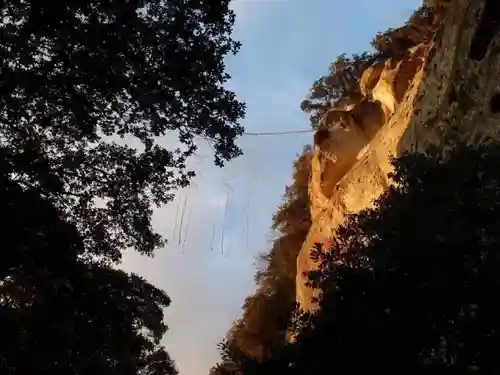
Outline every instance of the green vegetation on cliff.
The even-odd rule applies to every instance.
[[[261,266],[254,276],[258,287],[254,294],[246,298],[243,308],[242,317],[235,322],[229,332],[227,339],[230,344],[245,354],[258,360],[262,360],[269,357],[274,347],[282,345],[286,338],[288,323],[295,306],[295,291],[296,259],[310,227],[311,221],[308,203],[308,182],[310,177],[311,149],[308,145],[294,163],[292,184],[285,189],[284,201],[279,207],[273,218],[273,229],[276,236],[268,253],[261,254],[258,260]],[[224,367],[225,363],[220,363],[219,368]]]

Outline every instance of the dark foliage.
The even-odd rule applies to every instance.
[[[41,197],[37,189],[25,189],[9,177],[14,167],[5,156],[6,150],[0,148],[0,208],[5,220],[1,228],[4,252],[0,268],[0,329],[2,336],[0,343],[0,374],[69,374],[164,375],[176,373],[173,363],[159,342],[166,330],[163,320],[163,309],[169,305],[170,301],[167,295],[138,276],[114,269],[83,261],[79,257],[84,251],[83,243],[75,227],[61,219],[57,211],[50,202]]]
[[[354,55],[348,58],[345,54],[338,57],[330,65],[328,74],[319,78],[313,84],[307,99],[301,103],[301,109],[306,113],[310,114],[310,120],[312,128],[317,128],[319,121],[327,110],[333,107],[342,107],[343,104],[351,104],[360,100],[362,96],[360,89],[359,83],[361,76],[365,69],[371,65],[376,60],[376,56],[366,53],[359,55]]]
[[[219,346],[222,362],[213,367],[208,375],[241,375],[248,374],[271,375],[284,373],[284,371],[288,371],[288,368],[282,366],[287,362],[283,360],[286,357],[283,344],[274,348],[264,360],[258,360],[244,352],[238,346],[231,342],[227,341],[223,341]]]
[[[300,373],[307,370],[356,373],[379,369],[385,372],[426,373],[492,373],[498,371],[495,351],[500,343],[500,312],[495,301],[500,294],[499,274],[500,174],[497,166],[500,159],[500,146],[492,144],[473,149],[460,144],[445,154],[436,149],[430,150],[428,155],[406,155],[396,163],[395,184],[376,204],[376,208],[353,216],[338,231],[337,240],[325,255],[319,254],[322,266],[313,276],[314,283],[323,290],[319,313],[309,321],[308,328],[299,335],[296,349],[305,362],[298,361],[295,368]],[[337,353],[331,362],[318,361],[325,353],[325,347]]]
[[[215,163],[220,166],[241,153],[234,140],[244,131],[238,124],[246,109],[223,85],[229,77],[224,66],[225,55],[238,52],[239,43],[230,38],[235,17],[228,7],[229,1],[94,0],[44,1],[13,0],[1,2],[0,10],[0,206],[4,221],[2,228],[4,251],[0,268],[0,374],[70,374],[163,375],[176,373],[173,363],[159,342],[166,331],[162,311],[171,301],[166,294],[138,276],[115,269],[112,264],[120,261],[123,249],[131,248],[150,256],[164,241],[151,227],[152,208],[171,201],[174,188],[186,186],[194,174],[186,168],[186,159],[196,151],[196,138],[204,138],[214,147]]]
[[[224,340],[218,346],[221,356],[221,362],[215,366],[210,370],[210,375],[236,375],[240,373],[242,369],[249,368],[256,371],[258,368],[259,361],[249,355],[239,346],[234,343],[234,341]]]
[[[12,0],[2,2],[0,27],[2,38],[0,45],[0,141],[11,153],[11,161],[18,183],[25,187],[36,188],[59,209],[64,211],[83,237],[87,251],[117,261],[121,250],[130,247],[149,255],[163,240],[151,228],[151,205],[167,203],[172,197],[172,189],[187,185],[193,173],[186,169],[185,159],[195,152],[195,137],[203,137],[213,144],[218,166],[241,153],[234,140],[243,130],[237,123],[244,114],[244,105],[236,100],[233,93],[221,87],[228,78],[223,61],[225,54],[237,52],[240,44],[230,38],[235,15],[228,8],[229,0],[208,2],[197,0],[136,0],[35,1]],[[158,137],[179,135],[181,148],[168,150]],[[104,202],[98,207],[93,203],[97,197]],[[118,142],[121,138],[127,139],[128,145]]]

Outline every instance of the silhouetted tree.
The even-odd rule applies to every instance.
[[[258,361],[243,351],[240,346],[236,344],[232,340],[225,338],[218,346],[220,353],[221,361],[210,370],[210,375],[236,375],[241,373],[243,369],[247,368],[250,369],[257,365]]]
[[[282,360],[287,357],[284,354],[285,345],[282,345],[274,350],[265,360],[257,360],[243,351],[239,346],[229,340],[225,339],[219,346],[221,361],[211,369],[209,375],[238,375],[249,374],[270,375],[284,373],[289,369],[285,366],[283,366],[286,362]]]
[[[9,150],[0,147],[0,209],[4,218],[1,229],[4,250],[0,268],[0,373],[8,375],[27,374],[66,374],[169,375],[177,373],[173,363],[159,342],[166,330],[163,320],[163,310],[171,302],[167,295],[138,276],[83,260],[84,248],[82,240],[75,226],[64,221],[58,212],[49,201],[40,196],[38,189],[27,189],[11,178],[15,167],[8,159]]]
[[[364,53],[360,55],[355,55],[348,57],[344,54],[339,56],[336,60],[331,63],[328,74],[319,78],[313,84],[307,99],[301,103],[301,109],[310,115],[311,127],[316,128],[320,119],[328,109],[345,104],[355,103],[360,100],[362,96],[360,90],[359,81],[364,70],[372,64],[375,60],[374,56],[368,53]]]
[[[195,137],[203,137],[213,144],[216,165],[220,165],[241,153],[234,140],[243,130],[238,121],[244,114],[244,105],[236,100],[234,94],[222,87],[229,77],[225,71],[224,56],[238,50],[239,44],[230,37],[235,16],[228,6],[229,0],[207,2],[176,0],[151,0],[129,1],[122,0],[46,1],[12,0],[0,4],[2,42],[0,46],[0,144],[10,150],[14,174],[22,186],[36,189],[67,215],[83,237],[87,251],[114,261],[119,260],[121,250],[131,247],[148,255],[163,241],[151,228],[151,205],[167,203],[172,197],[172,189],[187,185],[194,172],[186,170],[186,158],[196,152]],[[180,139],[175,147],[175,134]]]
[[[332,246],[327,252],[315,253],[322,266],[310,275],[314,285],[322,290],[319,313],[306,319],[305,328],[298,335],[289,357],[293,374],[320,373],[348,374],[369,372],[428,374],[453,374],[496,373],[500,368],[497,358],[497,349],[500,344],[500,309],[497,302],[500,291],[500,184],[500,145],[491,143],[474,149],[460,143],[447,153],[433,147],[427,155],[405,155],[395,163],[394,184],[376,203],[375,208],[350,217],[338,230]]]

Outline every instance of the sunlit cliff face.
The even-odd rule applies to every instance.
[[[331,110],[325,115],[324,122],[327,130],[316,133],[312,165],[312,174],[309,186],[310,205],[312,225],[297,260],[297,300],[305,310],[315,309],[311,299],[317,293],[304,285],[307,278],[304,273],[316,267],[309,257],[314,244],[329,239],[346,214],[356,212],[368,207],[388,186],[387,174],[391,171],[390,157],[407,150],[422,151],[430,144],[440,142],[449,132],[457,133],[472,143],[481,141],[487,137],[500,138],[500,3],[496,0],[455,0],[450,2],[443,25],[430,43],[416,46],[400,57],[388,59],[368,68],[363,75],[360,84],[364,99],[349,110]]]
[[[313,307],[310,301],[316,293],[303,285],[306,279],[302,273],[310,270],[315,267],[310,258],[310,252],[315,242],[322,242],[331,237],[333,229],[341,223],[346,213],[355,212],[368,206],[387,186],[387,179],[390,151],[394,151],[403,130],[402,120],[394,124],[393,120],[406,99],[407,92],[422,64],[428,46],[420,46],[397,60],[387,60],[383,64],[369,68],[362,77],[361,83],[364,99],[349,110],[330,110],[324,117],[324,130],[316,132],[312,162],[312,174],[309,188],[311,216],[313,221],[310,231],[297,260],[297,298],[303,308],[309,309]],[[402,87],[402,82],[406,82],[406,87]],[[392,139],[388,144],[386,138]]]

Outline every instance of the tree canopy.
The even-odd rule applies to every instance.
[[[500,260],[498,227],[500,223],[500,175],[497,166],[500,156],[500,145],[494,143],[472,148],[458,143],[449,153],[434,147],[425,155],[417,154],[402,156],[395,165],[394,184],[377,202],[375,208],[350,217],[339,229],[332,247],[326,252],[317,252],[322,265],[312,276],[313,283],[323,291],[319,313],[308,321],[306,328],[298,336],[296,350],[305,361],[295,367],[300,374],[307,370],[352,373],[378,369],[391,372],[420,373],[487,373],[499,371],[495,353],[500,339],[499,310],[495,301],[500,291],[498,271]],[[336,353],[331,361],[315,362],[326,353],[325,348]]]
[[[244,129],[237,122],[243,117],[245,108],[223,84],[230,77],[225,70],[224,56],[236,52],[241,44],[231,38],[234,16],[226,0],[212,2],[175,0],[170,1],[152,0],[62,1],[52,2],[16,0],[4,2],[0,5],[2,40],[0,47],[0,70],[2,74],[0,105],[0,142],[12,152],[11,161],[20,184],[27,187],[35,187],[59,209],[64,211],[82,234],[87,252],[118,260],[123,249],[131,247],[147,255],[162,244],[162,238],[151,228],[151,207],[171,201],[173,189],[187,185],[194,173],[186,168],[186,159],[196,151],[196,137],[201,137],[213,144],[216,164],[221,165],[242,152],[234,142]],[[177,135],[179,147],[168,149],[163,138]],[[102,205],[96,205],[94,199],[101,199]]]
[[[346,104],[353,104],[360,100],[362,96],[359,84],[361,76],[365,69],[371,65],[377,58],[373,55],[366,52],[360,55],[355,55],[348,57],[344,54],[339,56],[330,64],[328,74],[321,77],[313,83],[308,96],[301,104],[301,110],[310,115],[310,120],[312,128],[317,128],[319,121],[328,109]]]
[[[2,335],[0,342],[0,373],[5,374],[51,374],[55,373],[78,374],[117,374],[171,375],[176,373],[173,363],[159,342],[166,330],[163,320],[163,309],[171,303],[166,294],[138,276],[80,259],[84,251],[83,241],[75,226],[64,221],[50,202],[41,196],[37,189],[27,189],[9,178],[13,167],[5,156],[8,151],[2,148],[0,152],[0,208],[6,220],[2,226],[2,237],[6,240],[5,251],[0,268],[0,328]]]
[[[245,107],[224,84],[230,78],[224,63],[225,56],[238,52],[240,44],[231,37],[235,17],[227,0],[212,1],[186,0],[93,0],[43,1],[11,0],[0,3],[0,206],[5,222],[1,229],[5,249],[0,267],[0,374],[174,375],[177,370],[160,341],[166,331],[163,310],[171,303],[167,294],[140,277],[117,269],[124,250],[133,249],[150,256],[165,242],[152,226],[153,207],[170,202],[176,188],[187,186],[194,174],[187,166],[188,158],[196,152],[199,139],[207,141],[214,149],[214,163],[219,166],[242,153],[235,140],[244,130],[239,124],[245,113]]]

